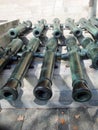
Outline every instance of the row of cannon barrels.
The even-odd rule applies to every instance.
[[[17,54],[21,49],[22,54],[11,75],[8,79],[6,83],[0,88],[0,95],[3,99],[10,100],[15,100],[18,98],[19,94],[19,89],[22,85],[23,79],[35,57],[43,58],[43,62],[42,65],[39,79],[33,91],[34,94],[37,99],[42,100],[49,100],[52,96],[53,95],[52,88],[52,83],[54,68],[57,60],[62,60],[69,61],[71,73],[72,81],[72,96],[75,101],[80,102],[85,102],[91,99],[92,95],[91,91],[85,78],[84,73],[82,66],[82,61],[86,59],[91,59],[92,63],[92,68],[98,70],[98,20],[97,18],[93,18],[88,20],[84,18],[81,18],[78,23],[75,23],[73,19],[70,18],[66,19],[65,24],[61,24],[59,19],[55,18],[53,21],[53,24],[49,25],[46,20],[42,19],[43,20],[38,21],[38,23],[32,27],[32,23],[31,21],[27,21],[20,24],[15,28],[11,28],[7,33],[12,39],[12,41],[2,50],[0,50],[0,72],[3,71],[3,70],[13,56],[17,56]],[[47,39],[46,43],[44,45],[45,49],[45,53],[36,52],[40,47],[42,45],[42,41],[41,39],[46,36],[47,31],[51,28],[50,27],[52,28],[52,37]],[[28,44],[24,45],[24,43],[22,39],[21,40],[21,35],[24,35],[25,31],[29,31],[31,28],[34,36],[29,40]],[[60,45],[66,47],[67,51],[68,52],[62,53],[58,52],[58,48]],[[69,36],[65,36],[63,32],[66,28],[72,32]],[[89,37],[85,37],[84,35],[84,31],[88,31],[87,32],[92,35]],[[64,41],[63,45],[61,42]]]

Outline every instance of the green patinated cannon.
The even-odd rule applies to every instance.
[[[53,36],[56,38],[60,38],[63,34],[63,29],[60,23],[60,20],[57,18],[56,17],[53,21],[53,27],[52,25],[53,29]]]
[[[7,82],[0,90],[0,95],[4,98],[8,100],[16,100],[18,96],[18,92],[20,86],[21,88],[22,83],[22,79],[23,79],[29,67],[32,62],[33,58],[33,53],[36,52],[40,44],[40,43],[39,39],[35,38],[32,38],[29,42],[26,49],[23,54],[19,62],[16,66],[10,77]]]
[[[77,45],[76,40],[75,38],[70,36],[70,37],[67,38],[66,41],[67,50],[69,54],[69,60],[70,66],[72,77],[72,83],[73,89],[72,96],[75,101],[82,102],[88,101],[91,97],[92,95],[88,87],[88,85],[84,77],[84,74],[83,69],[81,63],[81,59],[78,53],[79,49],[79,47]]]
[[[21,39],[17,38],[18,39],[13,39],[12,42],[10,42],[6,48],[0,53],[0,71],[4,70],[3,69],[7,64],[13,55],[14,57],[15,53],[16,55],[17,53],[22,47],[23,43]]]
[[[98,40],[98,28],[89,21],[84,18],[81,18],[79,22],[81,27],[85,29],[92,35],[95,40]]]
[[[32,22],[30,21],[25,21],[27,22],[23,22],[23,23],[18,25],[16,28],[12,28],[8,31],[8,35],[12,38],[15,38],[20,35],[24,32],[28,30],[32,27]]]
[[[51,90],[52,82],[52,78],[55,62],[56,58],[55,54],[57,50],[57,47],[58,43],[56,39],[55,38],[51,38],[50,40],[49,38],[46,48],[45,55],[43,60],[43,64],[41,70],[40,76],[37,84],[33,91],[36,98],[40,100],[49,100],[51,98],[52,94],[52,88]]]
[[[74,35],[74,36],[78,37],[82,35],[82,30],[76,26],[73,19],[69,18],[65,21],[65,24],[68,29],[69,28]]]
[[[94,17],[90,18],[89,20],[91,23],[92,24],[96,26],[98,29],[98,18]]]
[[[84,37],[83,35],[80,37],[78,37],[79,42],[83,47],[84,48],[86,49],[87,55],[92,61],[92,66],[94,69],[98,69],[98,44],[91,39],[92,38],[86,37]]]
[[[97,42],[94,42],[91,38],[87,37],[84,37],[82,33],[82,31],[80,36],[78,36],[73,33],[74,35],[75,36],[76,36],[79,42],[86,51],[88,58],[90,58],[92,61],[92,66],[94,69],[98,69],[98,46]],[[78,28],[77,25],[73,22],[75,21],[71,21],[71,26],[74,25],[73,27],[78,29],[76,30],[79,30],[79,26]],[[69,24],[69,28],[72,28],[70,26]]]
[[[40,19],[42,20],[38,21],[38,24],[36,24],[33,30],[33,34],[36,38],[37,37],[45,36],[47,29],[47,21],[44,19]]]

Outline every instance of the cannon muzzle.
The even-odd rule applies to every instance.
[[[56,17],[53,21],[53,36],[56,38],[60,38],[61,37],[63,33],[63,29],[61,27],[60,20],[57,18]]]
[[[82,35],[82,31],[78,29],[74,29],[73,31],[74,35],[78,37]]]
[[[60,38],[62,34],[61,31],[57,30],[56,29],[53,33],[53,36],[56,38]]]
[[[34,29],[33,31],[33,35],[36,37],[40,37],[42,32],[40,29]]]
[[[16,100],[18,96],[18,92],[16,88],[15,90],[12,86],[15,86],[15,84],[18,88],[20,86],[20,83],[16,81],[17,82],[13,82],[13,80],[11,80],[7,82],[3,87],[2,89],[1,87],[0,94],[2,97],[3,98],[7,100]],[[19,83],[19,84],[18,84],[18,83]],[[16,84],[17,84],[17,85],[16,85]]]
[[[8,33],[11,38],[15,38],[20,35],[25,31],[29,30],[32,26],[32,22],[30,21],[25,21],[27,22],[22,22],[24,23],[20,24],[15,28],[11,28],[8,32]]]
[[[41,81],[37,84],[37,86],[34,90],[34,94],[37,99],[42,100],[49,100],[52,96],[52,90],[51,89],[52,81],[48,80],[49,79],[45,79]],[[48,87],[44,86],[46,81],[47,82],[47,86]]]
[[[75,101],[81,102],[85,102],[89,100],[90,100],[91,96],[92,96],[90,90],[89,90],[86,82],[82,80],[81,80],[76,83],[73,82],[72,87],[73,85],[73,89],[72,96]]]
[[[18,34],[18,32],[16,28],[11,28],[9,31],[9,36],[12,38],[16,38]]]
[[[82,35],[82,30],[79,28],[77,26],[74,22],[74,20],[70,18],[68,18],[65,22],[65,24],[71,31],[74,35],[74,36],[79,37]]]
[[[47,28],[47,21],[44,19],[40,19],[42,20],[38,21],[38,24],[36,24],[34,29],[33,30],[33,35],[38,38],[38,37],[43,36],[46,34]]]

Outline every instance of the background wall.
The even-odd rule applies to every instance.
[[[43,18],[43,17],[49,21],[51,21],[54,17],[58,17],[63,21],[66,19],[64,18],[70,17],[76,19],[76,20],[82,17],[86,17],[88,16],[89,6],[88,8],[89,2],[89,0],[0,0],[0,20],[10,20],[18,18],[22,20],[29,19],[30,19],[35,22],[36,22],[36,20]]]

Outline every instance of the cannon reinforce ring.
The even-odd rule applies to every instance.
[[[49,87],[38,86],[36,87],[35,88],[33,92],[36,98],[40,100],[48,100],[52,97],[52,93],[51,89],[47,88]]]
[[[35,37],[40,37],[41,34],[39,33],[41,32],[36,29],[34,29],[33,33]]]
[[[7,87],[5,87],[0,90],[1,91],[0,94],[3,95],[1,96],[7,100],[16,100],[18,96],[18,92],[12,88],[10,88],[6,86]]]
[[[53,34],[55,38],[60,38],[61,36],[62,35],[60,31],[54,31]]]
[[[78,29],[77,29],[73,32],[76,37],[80,37],[82,35],[82,31]]]
[[[9,30],[9,36],[12,38],[16,38],[18,34],[17,30],[13,28]]]
[[[78,83],[74,84],[74,86],[73,89],[74,87],[72,94],[73,99],[78,102],[85,102],[90,100],[92,96],[91,92],[88,88],[86,84],[82,81],[83,82],[76,82]]]

